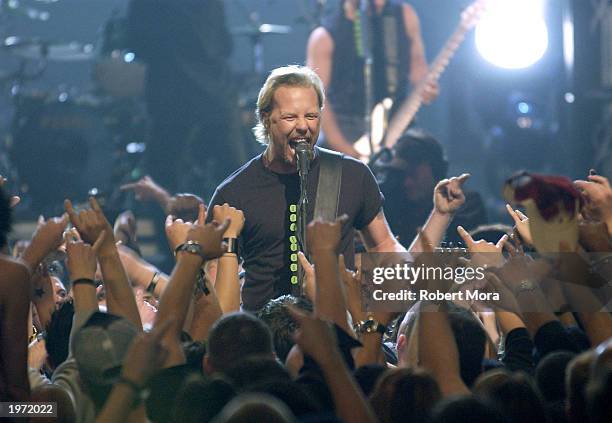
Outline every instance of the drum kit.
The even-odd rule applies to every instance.
[[[114,11],[103,27],[101,39],[96,44],[77,42],[57,42],[39,38],[10,35],[0,39],[0,56],[7,55],[19,64],[13,72],[0,69],[0,85],[10,98],[13,115],[5,142],[0,145],[0,171],[10,178],[22,197],[21,209],[33,212],[56,213],[59,209],[58,199],[68,197],[84,200],[89,193],[104,193],[108,199],[120,201],[121,194],[116,188],[123,182],[137,178],[146,142],[147,118],[143,98],[145,87],[146,65],[138,61],[134,54],[126,49],[121,16]],[[249,38],[252,52],[252,68],[249,78],[237,78],[242,94],[238,105],[244,112],[242,125],[251,127],[256,94],[265,72],[263,53],[263,38],[274,35],[283,36],[293,31],[290,26],[261,23],[256,12],[248,12],[248,24],[229,29],[232,36]],[[40,92],[28,88],[32,81],[42,78],[49,63],[77,63],[92,63],[93,92],[79,94],[67,89]],[[51,13],[27,6],[26,0],[0,0],[0,34],[8,35],[2,23],[15,14],[35,21],[46,21],[52,18]],[[42,5],[61,0],[27,0]],[[308,23],[311,19],[305,16],[302,23]],[[246,11],[248,6],[240,2]],[[319,0],[317,4],[326,4]]]

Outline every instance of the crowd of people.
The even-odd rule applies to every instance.
[[[3,401],[54,402],[58,408],[55,421],[78,422],[434,422],[608,422],[612,415],[612,318],[608,309],[612,226],[612,190],[607,179],[592,173],[587,180],[571,182],[565,177],[522,174],[508,180],[509,199],[525,206],[526,213],[507,207],[515,227],[489,227],[468,231],[453,220],[467,203],[464,186],[470,174],[447,178],[444,172],[427,172],[435,181],[427,198],[414,198],[430,209],[429,214],[406,216],[415,233],[396,239],[383,212],[384,198],[370,169],[358,160],[316,147],[325,100],[322,80],[308,67],[291,66],[273,70],[262,88],[257,103],[257,138],[267,148],[219,185],[208,206],[195,194],[171,194],[148,177],[123,187],[143,200],[154,200],[166,211],[165,232],[176,262],[169,273],[157,268],[139,254],[133,214],[122,214],[112,226],[94,197],[87,208],[76,210],[66,198],[64,215],[40,220],[31,240],[10,240],[11,208],[20,200],[0,187],[0,394]],[[418,301],[402,312],[365,310],[362,303],[363,276],[355,249],[355,231],[367,253],[411,253],[417,263],[428,264],[446,235],[457,232],[469,252],[462,265],[487,265],[484,288],[503,293],[503,305],[478,302]],[[313,197],[327,157],[334,156],[341,173],[335,220],[315,216],[315,201],[308,204],[305,244],[298,238],[296,218],[301,182],[297,172],[296,145],[306,143],[314,150],[307,183]],[[425,152],[432,142],[418,137]],[[402,160],[399,146],[395,151],[396,165]],[[563,261],[545,253],[564,253]],[[438,280],[436,287],[454,282]]]

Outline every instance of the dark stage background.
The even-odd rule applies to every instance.
[[[612,69],[609,37],[612,21],[609,2],[606,13],[596,20],[596,6],[606,7],[606,2],[565,1],[547,1],[546,14],[550,39],[548,51],[538,63],[521,71],[501,70],[484,61],[476,51],[471,33],[440,80],[441,94],[434,104],[425,107],[418,113],[418,124],[436,136],[445,146],[450,163],[450,174],[472,172],[469,189],[480,191],[486,201],[491,221],[507,220],[499,190],[504,178],[517,169],[526,168],[533,171],[562,173],[572,178],[583,177],[590,166],[597,166],[600,173],[611,177],[610,129],[605,123],[606,109],[609,116]],[[82,158],[86,165],[75,175],[74,194],[85,198],[89,183],[105,173],[104,184],[138,179],[138,156],[145,138],[146,117],[141,97],[101,94],[95,76],[96,63],[108,58],[101,51],[105,28],[112,16],[125,15],[128,0],[107,0],[11,1],[1,0],[0,34],[5,41],[12,36],[52,46],[77,41],[79,48],[89,43],[94,51],[85,58],[52,60],[53,48],[49,49],[49,59],[43,72],[35,78],[16,81],[15,72],[23,62],[26,74],[36,73],[36,61],[22,61],[23,56],[6,46],[0,49],[0,76],[2,80],[0,100],[0,172],[8,177],[11,191],[19,191],[25,175],[49,184],[42,192],[25,194],[23,203],[15,211],[19,221],[29,221],[41,211],[48,214],[59,210],[59,204],[48,204],[53,192],[53,171],[62,158],[57,156],[59,148],[44,143],[62,142],[26,134],[20,148],[15,136],[16,127],[37,113],[41,97],[48,104],[42,113],[61,125],[64,119],[76,119],[88,126],[81,135],[87,139],[88,151],[69,148],[75,162]],[[250,153],[257,151],[255,141],[249,137],[248,127],[261,77],[277,66],[304,62],[306,40],[319,15],[318,5],[323,4],[324,12],[336,7],[337,1],[291,0],[225,0],[226,16],[234,47],[230,60],[243,118],[243,140]],[[410,2],[418,11],[429,62],[433,59],[458,22],[461,11],[470,2],[455,0],[415,0]],[[290,26],[290,34],[261,35],[263,75],[254,74],[253,40],[240,32],[263,23]],[[564,64],[562,29],[563,19],[570,16],[574,24],[574,64],[570,69]],[[532,126],[526,129],[517,128],[516,103],[522,101],[532,106]],[[116,146],[99,146],[113,138],[124,147],[129,143],[131,154],[117,153]],[[61,102],[78,104],[75,109],[53,117]],[[27,152],[39,149],[46,152],[42,160],[32,161]],[[132,199],[120,198],[120,207],[140,207]],[[135,88],[126,83],[125,91]]]

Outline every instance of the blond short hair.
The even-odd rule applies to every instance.
[[[257,123],[253,129],[256,140],[260,143],[266,145],[269,143],[269,133],[264,121],[266,114],[270,113],[273,107],[273,97],[276,90],[281,86],[302,87],[312,87],[316,91],[320,110],[322,111],[325,99],[325,95],[322,81],[316,73],[308,67],[295,65],[291,65],[274,69],[268,77],[259,92],[257,102],[256,115]]]

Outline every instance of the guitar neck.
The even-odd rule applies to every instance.
[[[446,42],[444,46],[430,66],[428,73],[418,85],[404,101],[389,123],[383,143],[385,147],[390,148],[396,143],[411,122],[423,103],[423,94],[426,88],[427,84],[438,81],[441,75],[449,64],[450,60],[463,41],[469,28],[463,24],[459,24],[453,33]]]

